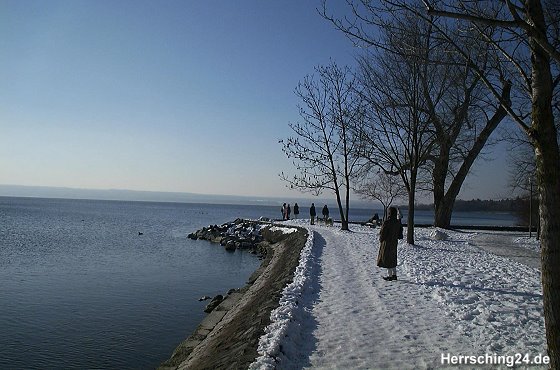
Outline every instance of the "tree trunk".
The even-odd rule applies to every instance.
[[[337,201],[337,205],[338,207],[341,219],[341,230],[348,230],[348,221],[344,214],[344,212],[340,195],[340,191],[337,185],[335,192]]]
[[[553,121],[551,106],[546,107],[543,101],[550,100],[552,89],[547,89],[543,86],[539,86],[534,89],[535,95],[533,99],[533,125],[535,140],[535,152],[539,193],[540,227],[543,297],[545,322],[548,351],[551,361],[551,368],[560,369],[560,158],[557,140],[557,133]],[[546,94],[543,90],[549,90],[550,94]],[[533,76],[539,74],[534,72]]]
[[[410,188],[408,199],[408,203],[407,226],[407,243],[413,245],[414,243],[414,224],[415,202],[415,195],[416,177],[416,173],[411,173]]]
[[[445,184],[448,170],[449,158],[449,152],[450,148],[443,139],[439,139],[439,145],[440,147],[437,159],[434,162],[434,166],[432,175],[433,181],[434,216],[434,226],[445,228],[449,228],[453,204],[451,204],[451,210],[447,201],[446,200],[445,191]]]
[[[410,194],[409,195],[408,209],[407,222],[407,243],[413,245],[414,243],[414,226],[415,198],[414,192]]]
[[[434,219],[434,226],[447,229],[450,227],[450,223],[452,215],[454,205],[456,198],[449,198],[445,196],[438,201],[434,203],[435,208]]]
[[[459,169],[454,176],[446,192],[445,186],[449,164],[449,156],[450,148],[448,144],[442,146],[438,159],[434,164],[434,170],[433,174],[434,184],[434,205],[435,209],[434,226],[449,229],[451,220],[454,204],[464,182],[469,173],[472,166],[488,140],[499,124],[507,115],[507,111],[501,105],[488,121],[483,129],[477,137],[473,145],[464,158]],[[502,101],[510,102],[511,87],[511,82],[505,81],[502,88]]]
[[[554,124],[554,119],[552,111],[552,100],[553,90],[549,56],[534,39],[530,37],[532,69],[532,123],[529,135],[534,142],[539,196],[540,222],[541,232],[541,249],[543,300],[546,334],[551,369],[560,369],[560,155],[557,138],[558,133]],[[545,22],[540,1],[530,0],[527,5],[529,19],[533,21],[536,27],[545,34]]]
[[[345,205],[345,216],[342,227],[342,230],[349,230],[349,208],[350,188],[350,180],[348,174],[346,177],[346,184]]]
[[[545,144],[542,149],[536,148],[537,168],[537,175],[539,179],[540,206],[540,234],[544,312],[548,352],[551,359],[551,369],[560,369],[560,177],[560,159],[557,148],[544,148]],[[556,139],[552,136],[553,140],[549,140],[549,145],[556,144]]]

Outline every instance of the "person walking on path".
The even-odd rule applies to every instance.
[[[380,245],[377,263],[378,267],[387,268],[388,275],[382,279],[389,281],[397,280],[396,270],[397,262],[397,247],[398,239],[403,239],[403,226],[397,218],[397,209],[393,207],[389,207],[388,212],[388,218],[384,221],[379,234]]]
[[[289,220],[290,219],[291,211],[290,205],[288,203],[286,211],[286,220]]]
[[[281,208],[282,220],[286,220],[286,203],[283,203],[282,207]]]
[[[315,207],[313,202],[310,208],[310,211],[311,225],[314,225],[314,223],[316,215],[316,211]]]
[[[324,219],[325,225],[327,221],[327,220],[329,217],[329,210],[327,206],[328,205],[325,205],[322,210],[322,214]]]
[[[294,219],[298,219],[299,211],[299,207],[297,203],[296,202],[293,208],[294,214]]]

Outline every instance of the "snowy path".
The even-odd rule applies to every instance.
[[[540,270],[541,266],[540,254],[538,250],[530,249],[526,247],[516,245],[516,241],[520,239],[528,240],[527,233],[511,232],[478,231],[477,236],[473,238],[473,243],[487,251],[500,256],[504,256],[526,265]],[[503,242],[507,240],[507,244]]]
[[[313,248],[307,261],[307,278],[301,296],[291,314],[290,324],[283,332],[276,350],[268,354],[278,369],[318,368],[335,369],[345,368],[360,369],[374,368],[413,369],[441,368],[441,354],[480,356],[490,354],[513,356],[517,353],[533,356],[546,353],[539,270],[485,251],[474,245],[475,233],[447,232],[450,237],[445,242],[431,239],[432,229],[417,229],[415,247],[400,241],[398,255],[398,282],[387,282],[382,279],[385,270],[376,267],[376,259],[379,246],[377,230],[352,225],[352,232],[342,232],[336,227],[310,226],[301,221],[286,222],[311,228],[314,236]]]
[[[452,324],[441,311],[433,300],[424,300],[417,284],[401,273],[399,282],[387,282],[381,278],[381,271],[375,267],[377,252],[370,233],[354,232],[351,236],[333,228],[324,228],[318,232],[324,239],[322,258],[320,262],[324,272],[318,277],[321,289],[318,299],[312,309],[312,314],[317,322],[317,329],[311,334],[318,339],[317,349],[310,355],[310,368],[422,368],[434,366],[441,352],[455,352],[470,346],[455,331]]]

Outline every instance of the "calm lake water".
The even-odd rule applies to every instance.
[[[52,368],[77,369],[92,368],[115,369],[152,369],[169,357],[175,347],[193,331],[204,316],[203,309],[207,302],[198,302],[198,297],[225,293],[231,288],[243,286],[248,277],[261,264],[257,257],[245,252],[227,253],[222,247],[203,241],[193,241],[186,238],[187,234],[209,224],[219,224],[239,218],[280,217],[279,206],[252,206],[23,198],[0,197],[0,369],[39,369]],[[467,213],[455,215],[454,223],[473,224],[511,225],[515,223],[513,216],[505,214]],[[351,221],[364,221],[380,210],[351,210]],[[432,221],[430,212],[417,212],[417,223],[428,223]],[[301,211],[307,218],[308,206]]]
[[[86,368],[123,369],[154,368],[171,355],[174,348],[193,331],[204,316],[203,307],[209,302],[198,302],[198,297],[225,293],[231,288],[243,286],[249,276],[261,264],[254,255],[241,252],[227,253],[222,247],[203,241],[192,241],[186,238],[187,234],[205,225],[229,221],[239,217],[257,217],[267,210],[256,207],[129,202],[19,198],[0,198],[0,369]]]

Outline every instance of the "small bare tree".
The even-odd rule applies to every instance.
[[[332,61],[330,65],[315,68],[317,76],[307,76],[296,88],[296,95],[304,102],[300,109],[301,123],[289,124],[295,135],[282,142],[284,153],[293,160],[293,164],[298,173],[290,177],[283,172],[280,176],[290,187],[318,195],[326,189],[331,190],[336,197],[343,230],[348,230],[348,221],[351,181],[358,168],[358,158],[355,154],[357,141],[350,128],[363,119],[363,110],[356,89],[356,81],[348,67],[340,67]]]
[[[383,208],[383,219],[386,219],[388,208],[392,205],[395,200],[406,198],[407,194],[406,188],[403,185],[398,176],[390,175],[378,170],[376,178],[367,178],[357,185],[355,192],[364,199],[378,200],[382,204]]]

